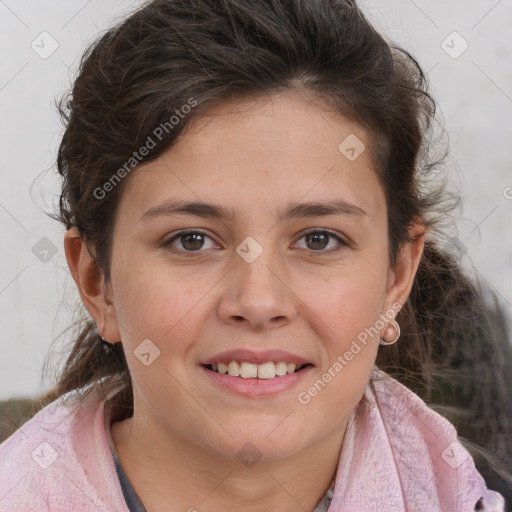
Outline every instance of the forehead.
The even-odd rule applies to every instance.
[[[368,133],[359,125],[334,113],[319,103],[309,101],[298,95],[278,95],[219,103],[191,120],[179,138],[169,150],[158,158],[133,172],[123,195],[129,198],[131,211],[140,211],[170,197],[198,201],[223,202],[236,211],[240,210],[275,211],[276,203],[297,201],[302,198],[312,201],[343,198],[349,202],[356,203],[370,214],[378,214],[382,208],[383,194],[370,158]]]
[[[224,101],[210,107],[189,122],[178,142],[181,150],[188,151],[192,149],[206,151],[210,154],[222,151],[227,144],[232,150],[242,148],[249,153],[264,152],[269,156],[273,154],[277,160],[282,152],[292,148],[298,159],[304,156],[317,159],[316,148],[324,151],[328,147],[337,155],[340,143],[349,136],[368,141],[368,135],[362,126],[336,113],[320,100],[310,94],[306,96],[292,91],[288,91],[283,93]],[[292,156],[287,154],[288,160]]]

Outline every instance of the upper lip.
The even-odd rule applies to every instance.
[[[289,363],[294,363],[297,365],[301,365],[310,363],[308,360],[295,354],[281,350],[274,350],[256,351],[248,349],[233,349],[219,353],[203,362],[200,364],[209,365],[223,363],[227,364],[232,361],[245,362],[255,364],[260,364],[268,362],[279,362],[283,361]]]

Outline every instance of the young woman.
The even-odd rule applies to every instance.
[[[80,332],[59,382],[58,397],[0,446],[0,510],[211,511],[327,511],[360,512],[505,510],[501,493],[490,491],[453,425],[418,397],[443,390],[452,371],[455,385],[469,376],[453,364],[458,349],[481,340],[496,359],[507,357],[493,337],[482,335],[484,309],[479,294],[451,256],[439,249],[438,220],[445,220],[446,204],[428,147],[435,104],[427,92],[423,73],[410,54],[387,43],[372,27],[352,0],[158,0],[148,3],[100,38],[85,54],[70,98],[60,106],[66,125],[57,160],[63,183],[59,218],[67,227],[64,242],[68,265],[90,317]],[[487,432],[493,442],[507,440],[503,410]],[[506,373],[488,396],[500,405],[506,400]]]

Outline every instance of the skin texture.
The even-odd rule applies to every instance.
[[[424,229],[420,222],[410,228],[411,243],[403,247],[394,269],[389,267],[385,197],[371,164],[368,134],[359,126],[298,95],[282,93],[271,97],[222,103],[190,123],[176,144],[159,158],[130,174],[116,215],[111,266],[111,282],[106,283],[74,228],[64,236],[68,263],[84,303],[106,340],[123,343],[134,386],[134,417],[112,425],[112,435],[122,464],[147,510],[254,511],[312,510],[329,486],[336,469],[348,417],[361,398],[379,347],[377,335],[306,406],[298,401],[297,394],[308,389],[348,349],[357,336],[398,303],[403,304],[409,294],[423,249]],[[211,383],[199,366],[201,361],[231,348],[282,349],[304,357],[315,366],[299,384],[271,398],[247,398],[221,389]],[[233,209],[236,216],[220,220],[189,215],[162,215],[140,220],[147,210],[170,199],[211,202]],[[365,215],[343,214],[278,220],[278,215],[291,201],[324,203],[341,199],[364,210]],[[353,162],[337,149],[342,140],[354,133],[368,148]],[[264,250],[256,260],[248,264],[235,250],[250,235]],[[160,355],[147,367],[133,353],[146,338],[160,349]],[[248,442],[257,447],[262,458],[248,468],[236,455]],[[193,228],[207,233],[197,241],[177,238],[165,246],[179,230]],[[346,244],[331,237],[312,239],[303,233],[313,228],[333,230]],[[393,340],[395,332],[384,326],[379,336]]]

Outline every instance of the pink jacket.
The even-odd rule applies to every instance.
[[[376,369],[362,399],[350,417],[340,458],[329,512],[470,512],[474,510],[504,512],[504,501],[501,495],[488,490],[471,457],[458,441],[455,429],[448,421],[426,406],[420,398],[396,381]],[[75,396],[74,392],[48,405],[0,445],[0,512],[44,511],[61,512],[73,510],[84,512],[128,512],[108,442],[109,410],[95,392],[91,393],[80,406],[61,403]]]

